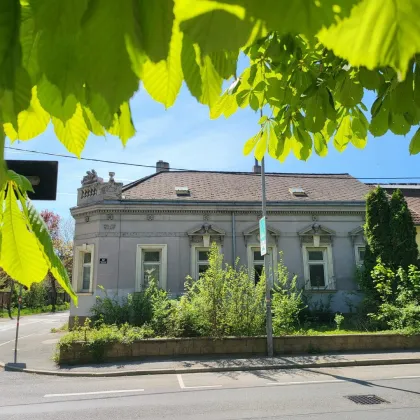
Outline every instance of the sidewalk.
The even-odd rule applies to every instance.
[[[106,377],[123,376],[190,373],[209,372],[270,370],[287,369],[297,369],[330,367],[361,366],[420,363],[420,352],[361,353],[283,356],[269,358],[263,357],[241,358],[209,358],[199,357],[187,359],[157,360],[151,360],[102,364],[65,367],[60,368],[51,361],[47,362],[45,358],[45,353],[39,353],[35,350],[31,354],[30,358],[19,360],[27,365],[26,369],[6,367],[6,370],[12,370],[49,375],[66,376]],[[0,361],[0,367],[4,367],[4,363]],[[47,364],[49,368],[45,370]]]
[[[56,344],[63,333],[50,333],[51,327],[59,328],[67,318],[68,312],[53,314],[42,314],[22,318],[19,337],[18,354],[18,362],[26,364],[26,368],[15,370],[41,374],[67,376],[117,376],[184,373],[285,369],[378,365],[420,363],[420,352],[409,351],[365,353],[347,353],[281,356],[271,358],[261,357],[198,357],[171,359],[146,359],[142,361],[125,362],[65,367],[61,368],[56,365],[52,359]],[[0,325],[0,368],[4,368],[6,364],[13,361],[13,355],[15,331],[15,321],[3,319]],[[12,370],[11,366],[6,368]]]

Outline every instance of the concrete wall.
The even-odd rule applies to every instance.
[[[135,290],[137,245],[156,244],[167,244],[167,289],[175,295],[182,294],[185,277],[191,272],[191,242],[188,233],[206,223],[225,232],[221,250],[227,263],[232,264],[234,259],[232,243],[234,238],[236,254],[242,264],[247,265],[247,244],[258,244],[257,231],[252,234],[243,235],[253,227],[257,227],[259,216],[258,207],[245,211],[235,211],[235,239],[232,235],[232,210],[217,207],[197,209],[184,209],[164,207],[156,209],[151,206],[134,208],[120,204],[111,206],[104,204],[73,209],[73,214],[76,220],[75,231],[75,246],[86,244],[95,244],[94,279],[94,294],[79,295],[79,308],[71,307],[71,316],[87,316],[96,296],[100,292],[97,287],[101,285],[112,295],[123,296]],[[316,207],[312,209],[309,205],[304,211],[293,209],[283,210],[271,209],[268,216],[267,225],[280,235],[268,235],[269,246],[274,246],[277,252],[282,251],[284,262],[292,274],[297,274],[302,287],[305,282],[303,270],[302,243],[298,232],[314,223],[314,218],[323,227],[335,232],[332,238],[332,253],[336,288],[327,292],[333,294],[332,311],[349,312],[345,297],[357,288],[354,279],[355,263],[354,242],[348,233],[363,223],[363,207],[357,207],[349,209]],[[99,264],[99,258],[107,258],[107,264]]]
[[[116,343],[106,343],[101,349],[96,345],[94,349],[81,343],[73,343],[69,346],[59,348],[59,364],[75,364],[97,362],[109,362],[117,360],[133,360],[159,356],[164,357],[203,355],[249,355],[266,354],[266,337],[234,337],[221,339],[201,338],[153,339],[141,340],[127,345]],[[274,354],[295,354],[350,351],[374,351],[420,349],[420,335],[408,336],[393,334],[381,334],[367,335],[297,336],[274,337]]]

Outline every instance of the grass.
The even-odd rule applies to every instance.
[[[22,308],[21,311],[21,316],[23,316],[44,313],[51,313],[52,311],[52,305],[46,305],[46,306],[35,308]],[[65,303],[61,305],[56,305],[56,312],[68,310],[70,306],[69,303]],[[3,311],[0,311],[0,318],[3,317],[8,317],[8,313],[6,309],[3,309]],[[15,306],[12,310],[12,316],[17,316],[18,310]]]
[[[68,321],[58,328],[51,328],[51,333],[66,332],[70,331],[69,330],[69,328]]]

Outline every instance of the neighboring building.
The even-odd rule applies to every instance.
[[[391,195],[395,190],[400,189],[404,196],[413,218],[417,233],[416,238],[417,243],[420,251],[420,184],[416,183],[400,183],[376,184],[370,183],[372,184],[366,184],[371,187],[375,187],[379,185],[381,188],[385,189],[387,193]]]
[[[207,252],[211,243],[216,242],[228,263],[233,264],[238,257],[241,264],[248,266],[251,274],[257,282],[263,263],[260,255],[258,222],[261,216],[261,179],[258,165],[251,173],[222,172],[170,171],[167,162],[158,161],[156,173],[125,186],[114,180],[114,173],[110,173],[110,180],[105,182],[93,171],[86,175],[78,192],[77,207],[70,209],[76,222],[73,285],[79,296],[79,308],[71,307],[71,316],[87,317],[101,285],[112,295],[123,296],[143,289],[151,275],[158,279],[160,286],[176,296],[183,293],[186,276],[198,277],[207,267]],[[270,173],[266,175],[268,247],[272,267],[277,264],[279,252],[283,251],[283,259],[290,272],[298,275],[299,281],[314,300],[325,300],[332,293],[332,310],[347,312],[349,299],[358,299],[355,278],[355,266],[362,261],[364,252],[363,226],[365,211],[365,197],[371,188],[347,174],[286,174]]]

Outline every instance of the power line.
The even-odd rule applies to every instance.
[[[127,162],[115,161],[83,157],[79,158],[75,156],[33,150],[17,148],[15,147],[5,146],[5,149],[13,150],[28,153],[44,155],[56,157],[80,160],[102,163],[104,163],[136,167],[149,168],[156,169],[156,165],[150,165],[133,163]],[[307,174],[267,173],[268,175],[273,174],[279,177],[307,178],[311,178],[315,175],[319,178],[330,178],[330,174]],[[355,176],[354,178],[362,180],[420,180],[420,176],[416,177],[406,176],[408,177],[359,177]],[[201,172],[221,172],[230,173],[225,171],[210,171],[190,169],[180,168],[175,168],[171,167],[170,169],[174,171]],[[339,177],[335,176],[334,179],[348,179],[348,177]],[[251,175],[254,173],[248,173]]]

